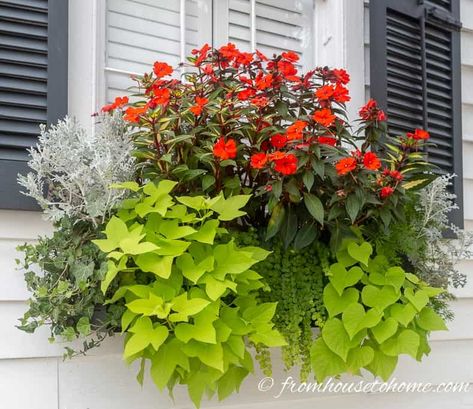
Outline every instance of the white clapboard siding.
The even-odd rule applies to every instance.
[[[106,100],[111,101],[116,96],[130,93],[134,90],[128,89],[134,85],[129,73],[138,73],[151,72],[154,61],[163,61],[175,67],[181,62],[181,30],[180,23],[181,19],[180,0],[107,0],[106,17],[106,57],[105,66]],[[211,42],[211,9],[209,1],[203,0],[185,0],[185,47],[186,55],[190,55],[191,50],[207,42]]]
[[[10,360],[0,360],[0,407],[5,409],[9,408],[13,409],[59,409],[58,392],[58,379],[57,372],[58,360],[54,358],[52,359],[32,359]],[[64,406],[60,409],[66,409]]]
[[[256,0],[255,5],[255,38],[256,48],[268,56],[290,50],[298,53],[301,57],[300,68],[308,69],[313,66],[313,9],[312,0]],[[251,0],[224,0],[215,4],[216,10],[214,17],[215,33],[214,42],[217,47],[230,41],[243,51],[251,51]]]

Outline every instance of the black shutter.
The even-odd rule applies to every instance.
[[[456,173],[453,190],[457,197],[457,203],[460,209],[452,214],[452,222],[463,228],[462,149],[461,120],[460,43],[459,0],[371,0],[370,5],[370,44],[371,94],[387,112],[390,133],[397,134],[411,131],[415,128],[422,128],[430,131],[431,141],[437,145],[428,150],[429,161],[438,166],[441,174]]]
[[[18,173],[25,173],[27,169],[26,163],[28,156],[26,149],[36,143],[40,124],[53,123],[67,113],[67,44],[68,40],[67,29],[68,0],[0,0],[0,209],[36,209],[35,202],[20,193],[20,188],[16,181]]]

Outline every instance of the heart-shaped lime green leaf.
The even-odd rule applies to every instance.
[[[360,245],[354,242],[350,242],[347,247],[348,252],[351,257],[358,261],[362,263],[367,267],[369,262],[369,258],[373,252],[373,248],[368,242],[364,242]]]
[[[346,370],[346,365],[344,361],[327,346],[323,339],[319,337],[313,344],[311,348],[311,359],[312,367],[315,373],[316,378],[319,383],[323,382],[327,377],[339,375]]]
[[[404,295],[409,301],[416,309],[417,311],[421,311],[428,303],[429,301],[429,297],[425,291],[423,290],[419,290],[416,292],[411,288],[406,288],[404,292]]]
[[[324,325],[321,331],[322,337],[325,343],[331,350],[345,361],[346,361],[349,349],[350,349],[350,340],[349,336],[344,327],[341,320],[337,318],[333,318],[328,320]]]
[[[357,302],[359,298],[359,292],[354,288],[349,288],[344,291],[340,296],[330,282],[325,288],[323,294],[323,300],[330,317],[332,317],[341,313],[351,304]]]
[[[446,330],[448,329],[444,321],[433,309],[429,307],[425,307],[425,308],[421,310],[417,317],[416,321],[419,326],[423,329],[428,331],[441,330]]]
[[[389,308],[389,312],[390,316],[404,326],[407,326],[414,318],[417,313],[416,309],[410,304],[394,304]]]
[[[399,334],[395,336],[390,338],[380,345],[380,349],[387,355],[392,356],[397,356],[401,354],[407,354],[411,356],[416,360],[417,352],[419,347],[420,341],[419,335],[415,331],[408,329],[403,329]]]
[[[362,289],[362,300],[365,305],[371,307],[378,309],[379,311],[383,311],[390,305],[394,303],[399,299],[400,295],[396,293],[395,289],[389,286],[382,287],[381,289],[372,285],[368,285]]]
[[[374,357],[374,350],[369,346],[363,346],[361,347],[355,348],[351,350],[348,355],[347,362],[347,367],[351,373],[357,373],[362,368],[370,364]]]
[[[398,328],[398,323],[393,317],[388,317],[387,319],[377,324],[375,327],[371,328],[371,332],[372,332],[375,338],[378,343],[382,343],[396,333]]]
[[[405,278],[405,274],[404,270],[400,267],[392,267],[383,273],[374,272],[369,275],[369,280],[374,284],[382,286],[387,285],[394,287],[397,290],[399,290],[404,282]]]
[[[342,321],[345,328],[351,340],[353,336],[361,330],[367,328],[371,328],[378,324],[382,317],[382,313],[375,309],[371,309],[365,312],[365,308],[361,304],[357,303],[353,303],[348,306],[343,313],[342,317]]]
[[[364,273],[360,267],[356,266],[347,271],[343,265],[339,263],[335,263],[330,266],[329,275],[329,279],[331,283],[339,295],[343,294],[344,289],[352,286],[359,282]]]
[[[398,358],[397,356],[388,356],[381,351],[376,349],[374,351],[374,357],[370,364],[365,367],[375,376],[379,376],[386,382],[392,374],[397,366]]]

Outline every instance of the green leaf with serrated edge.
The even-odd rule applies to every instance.
[[[194,240],[203,243],[209,244],[213,244],[219,223],[219,220],[208,220],[198,229],[196,233],[192,234],[187,237],[188,240]]]
[[[387,382],[397,366],[398,358],[397,356],[389,356],[385,354],[380,350],[374,349],[374,356],[372,362],[365,367],[374,375],[381,377],[383,381]]]
[[[357,266],[353,267],[348,271],[339,263],[335,263],[330,266],[329,273],[329,279],[331,283],[340,296],[343,293],[344,289],[352,286],[359,282],[363,275],[363,270]]]
[[[182,353],[183,344],[174,338],[171,341],[164,344],[158,349],[157,353],[152,356],[151,361],[152,365],[151,366],[150,373],[153,380],[157,387],[162,391],[166,386],[171,378],[172,375],[178,366],[188,371],[190,370],[188,357]]]
[[[382,343],[389,338],[395,334],[396,334],[398,328],[398,324],[397,320],[391,317],[388,317],[375,326],[376,327],[371,328],[371,332],[372,332],[374,337],[378,343]]]
[[[445,322],[440,315],[437,314],[431,307],[426,307],[421,310],[416,319],[417,324],[423,329],[427,331],[448,330]]]
[[[337,318],[333,318],[328,320],[327,320],[321,330],[321,335],[326,345],[335,353],[345,361],[346,361],[348,353],[350,349],[350,340],[349,336],[344,327],[341,320]]]
[[[374,357],[374,350],[369,346],[362,346],[350,350],[348,354],[347,361],[347,366],[348,370],[352,373],[356,373],[362,368],[368,365],[373,361]]]
[[[311,362],[317,381],[321,384],[327,377],[336,376],[346,371],[346,363],[326,345],[322,338],[319,337],[312,345],[310,353],[311,355]]]
[[[421,311],[428,303],[429,302],[429,298],[427,294],[424,290],[421,289],[416,292],[411,288],[406,288],[404,291],[404,295],[409,301],[416,309],[417,311]]]
[[[324,208],[322,203],[320,199],[316,196],[310,193],[304,193],[304,202],[307,209],[314,219],[318,222],[323,225],[324,223]]]
[[[373,252],[373,248],[368,242],[364,242],[359,245],[354,242],[350,242],[347,247],[348,252],[351,257],[367,266],[369,262],[369,258]]]
[[[266,240],[268,240],[276,235],[279,231],[283,223],[285,217],[286,211],[285,207],[282,203],[278,203],[272,211],[271,216],[268,222],[267,230],[266,235]]]
[[[323,294],[323,301],[326,308],[329,314],[329,317],[333,317],[341,313],[351,304],[358,301],[359,297],[359,292],[354,288],[347,288],[340,296],[336,291],[332,284],[328,284],[325,288]]]
[[[384,311],[387,307],[396,302],[399,298],[400,294],[396,293],[395,289],[389,286],[382,287],[381,289],[371,285],[369,285],[364,287],[361,294],[363,303],[367,306],[375,308],[380,311]]]
[[[226,199],[223,198],[211,206],[211,209],[219,214],[218,219],[224,221],[228,221],[233,220],[246,214],[246,212],[239,210],[244,207],[250,199],[251,195],[235,195],[237,196],[232,196]]]
[[[135,259],[135,263],[142,271],[146,272],[150,272],[162,278],[166,279],[170,276],[172,268],[174,257],[172,256],[161,256],[151,252],[139,255]]]
[[[352,303],[345,309],[342,315],[342,321],[345,328],[351,340],[357,332],[363,329],[368,328],[372,328],[378,324],[382,317],[382,313],[375,309],[369,309],[367,312],[362,305],[358,303]]]
[[[387,355],[392,356],[397,356],[401,354],[408,354],[416,360],[417,353],[419,346],[420,340],[419,335],[414,331],[409,329],[405,329],[401,331],[400,330],[399,334],[390,338],[380,345],[381,351]]]
[[[414,318],[417,313],[416,309],[410,304],[394,304],[389,308],[389,312],[390,316],[404,326],[407,326]]]

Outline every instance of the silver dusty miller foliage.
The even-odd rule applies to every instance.
[[[426,253],[422,259],[413,261],[421,271],[421,275],[431,284],[445,288],[452,286],[456,288],[464,286],[466,281],[465,275],[460,273],[456,268],[457,263],[463,259],[472,258],[473,232],[462,230],[449,222],[448,215],[451,211],[459,207],[455,204],[456,195],[449,192],[448,188],[454,175],[446,175],[436,179],[419,193],[419,201],[415,209],[423,216],[418,219],[419,226],[417,226],[418,238],[425,240],[427,244]],[[455,234],[456,239],[445,239],[441,233],[449,229]]]
[[[35,199],[42,208],[47,219],[57,221],[66,216],[77,219],[101,223],[117,203],[123,198],[124,190],[111,188],[111,185],[133,179],[134,159],[131,154],[132,148],[131,140],[120,114],[98,116],[95,132],[86,132],[75,119],[67,117],[48,129],[43,125],[37,146],[30,149],[31,159],[28,164],[32,171],[26,175],[19,175],[18,183],[25,188],[24,194]]]

